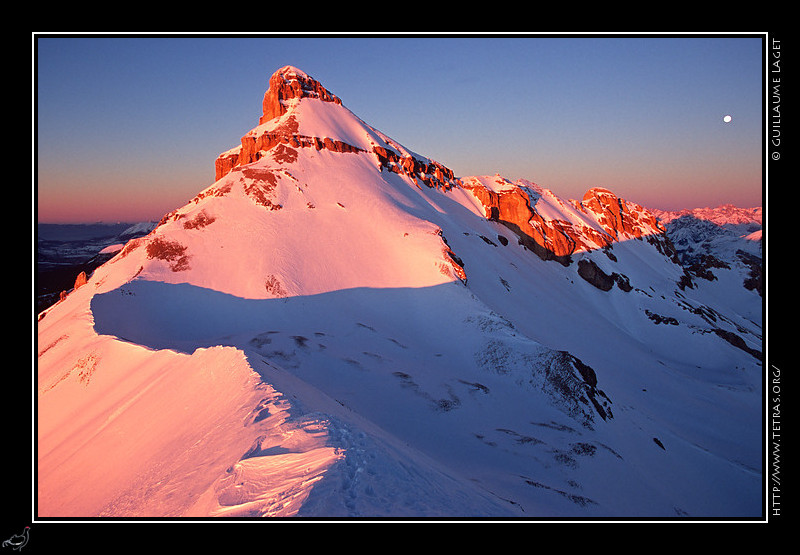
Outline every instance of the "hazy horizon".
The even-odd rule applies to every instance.
[[[37,220],[35,225],[70,226],[77,226],[100,225],[104,226],[127,225],[133,225],[146,222],[155,222],[160,221],[161,217],[138,220],[111,220],[79,221],[47,221]],[[704,209],[715,209],[731,203],[725,203],[715,206],[697,206],[668,210],[660,209],[656,207],[645,206],[645,208],[663,210],[669,212],[675,212],[683,210]],[[756,205],[748,206],[732,205],[738,208],[743,209],[764,208],[760,203]]]

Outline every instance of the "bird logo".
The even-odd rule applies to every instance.
[[[29,539],[29,533],[30,527],[26,526],[24,529],[22,534],[16,534],[2,543],[2,547],[11,547],[12,549],[20,551],[27,543]]]

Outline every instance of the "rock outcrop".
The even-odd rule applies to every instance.
[[[81,271],[77,276],[73,288],[76,289],[86,284],[88,281],[87,275],[85,271]]]
[[[470,179],[462,181],[462,187],[470,191],[483,205],[486,218],[504,225],[515,232],[520,243],[544,260],[554,260],[564,265],[571,263],[571,255],[577,252],[610,247],[617,241],[640,238],[654,234],[663,235],[664,229],[653,214],[637,204],[621,199],[606,189],[594,188],[587,191],[581,202],[572,201],[572,208],[597,223],[595,227],[567,219],[570,208],[564,207],[565,218],[545,216],[536,209],[537,200],[528,188],[508,182],[501,188],[493,190],[478,180]]]
[[[296,118],[290,114],[285,120],[271,130],[262,131],[257,128],[242,137],[240,145],[218,156],[215,162],[215,179],[219,179],[226,175],[236,167],[245,165],[257,161],[269,151],[279,160],[290,161],[296,154],[295,148],[313,148],[317,150],[325,149],[337,152],[356,153],[364,150],[339,140],[302,135],[298,133],[298,124]],[[274,147],[281,147],[274,150]]]
[[[749,269],[749,273],[744,282],[744,287],[749,290],[755,290],[762,298],[764,294],[764,276],[762,259],[756,256],[741,250],[737,250],[736,255]]]
[[[455,178],[452,170],[433,160],[421,160],[412,156],[402,156],[392,150],[378,146],[374,146],[372,151],[377,155],[381,168],[399,174],[403,174],[420,181],[429,187],[447,190],[460,181]]]
[[[475,181],[469,181],[462,184],[464,188],[469,189],[483,205],[487,219],[503,224],[516,234],[520,243],[544,260],[555,260],[565,265],[571,263],[570,255],[579,248],[585,246],[581,238],[572,232],[569,223],[556,220],[545,220],[533,209],[530,196],[526,191],[518,187],[500,191],[494,191]]]
[[[600,187],[590,189],[585,193],[580,205],[584,211],[591,211],[596,215],[598,222],[611,237],[616,241],[629,238],[640,238],[645,235],[665,233],[665,229],[652,212],[635,203],[619,198],[612,192]]]
[[[318,82],[300,70],[292,66],[284,66],[276,71],[269,79],[269,86],[264,96],[262,104],[262,115],[259,121],[259,125],[278,117],[286,113],[288,101],[304,98],[316,98],[323,101],[341,105],[341,100]]]
[[[288,113],[293,102],[306,98],[312,98],[341,105],[341,100],[315,80],[300,70],[291,66],[285,66],[275,72],[269,79],[269,86],[262,101],[262,114],[259,120],[258,126],[242,137],[240,145],[219,155],[215,162],[215,179],[219,180],[236,167],[255,162],[269,151],[280,159],[293,157],[296,153],[293,148],[314,148],[318,150],[324,149],[340,152],[359,152],[361,149],[338,140],[302,135],[298,133],[299,126],[296,118],[291,114],[271,127],[261,125],[280,118]]]
[[[628,276],[614,272],[609,275],[599,268],[595,262],[589,259],[582,259],[578,261],[578,273],[580,277],[597,288],[607,292],[616,284],[618,288],[625,292],[630,292],[632,289]]]

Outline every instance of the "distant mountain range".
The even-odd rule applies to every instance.
[[[679,218],[687,216],[697,219],[711,222],[719,226],[726,226],[739,225],[754,228],[760,228],[762,224],[762,207],[741,208],[728,204],[724,204],[714,208],[705,207],[701,208],[685,209],[677,211],[664,211],[651,208],[651,212],[657,216],[661,222],[668,223]]]
[[[155,222],[108,224],[103,223],[83,224],[37,224],[36,237],[36,289],[35,312],[39,313],[59,300],[61,293],[72,289],[78,276],[82,272],[89,275],[100,265],[110,259],[130,240],[148,234],[155,226]]]

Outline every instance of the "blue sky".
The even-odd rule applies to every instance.
[[[269,76],[282,65],[294,65],[318,80],[360,118],[414,151],[447,165],[459,176],[498,173],[510,179],[527,178],[567,198],[580,198],[589,187],[605,186],[624,198],[655,208],[672,209],[733,204],[744,206],[762,205],[763,44],[761,36],[546,36],[326,37],[194,37],[188,36],[34,37],[35,55],[34,79],[37,189],[38,221],[136,221],[157,218],[182,205],[213,182],[215,156],[239,143],[239,138],[257,124]]]

